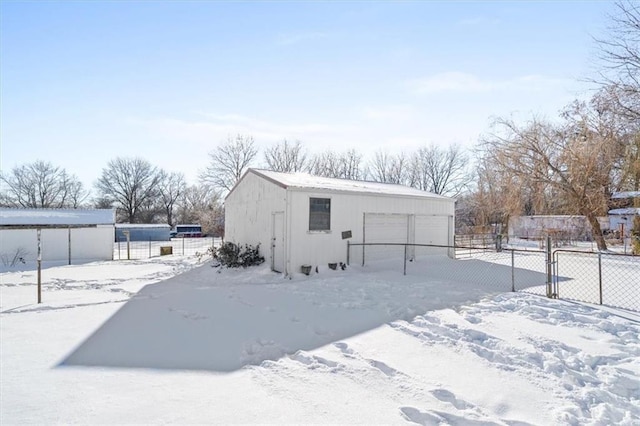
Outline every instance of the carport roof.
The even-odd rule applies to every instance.
[[[326,190],[385,195],[394,196],[405,196],[436,199],[453,200],[452,198],[398,184],[394,184],[375,182],[355,180],[322,177],[300,172],[292,173],[285,173],[259,169],[249,169],[247,173],[253,173],[266,179],[286,189],[295,189]]]
[[[15,226],[30,227],[82,226],[101,225],[113,225],[115,222],[115,210],[111,209],[18,209],[2,208],[0,211],[0,226],[7,227]]]

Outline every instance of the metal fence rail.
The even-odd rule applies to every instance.
[[[382,260],[391,262],[392,267],[406,274],[413,264],[434,261],[433,254],[448,255],[458,262],[442,278],[460,280],[478,285],[489,285],[508,291],[522,291],[552,297],[605,305],[640,311],[640,257],[627,255],[564,250],[551,251],[549,243],[546,250],[495,248],[482,247],[395,243],[353,243],[347,242],[347,264],[351,263],[365,265]]]
[[[121,260],[144,259],[159,256],[164,254],[183,255],[190,255],[205,254],[209,248],[220,246],[221,238],[205,237],[202,238],[174,238],[169,241],[128,241],[124,238],[114,243],[114,260]]]

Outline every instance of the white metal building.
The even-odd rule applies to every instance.
[[[634,220],[636,216],[640,216],[640,208],[628,207],[630,208],[622,208],[609,210],[610,229],[620,232],[622,237],[630,237],[634,224]]]
[[[75,209],[10,209],[2,208],[0,212],[0,254],[3,264],[8,262],[18,253],[26,263],[36,262],[38,247],[37,231],[41,232],[41,254],[43,262],[54,262],[71,264],[99,260],[113,260],[115,209],[97,209],[93,210]]]
[[[303,173],[281,173],[265,170],[249,169],[227,196],[225,202],[225,240],[239,244],[260,245],[260,251],[274,271],[288,273],[299,272],[302,265],[325,266],[329,263],[347,262],[347,241],[353,243],[405,243],[453,246],[455,199],[399,185],[319,177]],[[360,262],[366,250],[367,260],[399,253],[404,257],[404,247],[370,247],[351,248],[351,262]],[[428,254],[453,254],[448,248],[409,247],[406,256],[412,258]]]

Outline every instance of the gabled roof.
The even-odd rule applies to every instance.
[[[253,168],[247,171],[243,177],[250,173],[252,173],[288,190],[306,190],[329,191],[347,192],[396,196],[414,197],[447,200],[453,200],[452,198],[401,185],[375,182],[343,179],[322,177],[300,172],[292,173],[285,173]]]
[[[111,209],[40,209],[0,208],[0,226],[30,226],[35,227],[40,226],[44,227],[59,226],[100,225],[113,225],[115,222],[115,210]]]

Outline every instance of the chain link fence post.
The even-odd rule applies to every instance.
[[[407,255],[407,244],[405,244],[404,247],[404,264],[403,275],[406,275],[406,271]]]
[[[602,278],[602,254],[600,251],[598,254],[598,263],[599,283],[599,304],[602,305],[603,303],[603,299]]]
[[[515,252],[512,248],[511,251],[511,291],[515,293]]]

